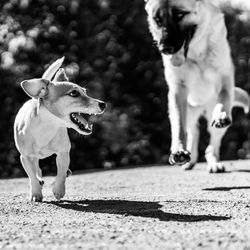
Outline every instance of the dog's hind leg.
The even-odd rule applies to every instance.
[[[38,159],[35,157],[31,157],[25,156],[25,157],[21,155],[20,158],[22,164],[29,178],[30,182],[30,200],[32,201],[36,201],[41,202],[43,198],[42,191],[43,182],[42,184],[40,178],[38,178],[38,174],[37,170],[40,169],[38,163]]]
[[[65,183],[69,167],[70,161],[70,159],[69,152],[62,152],[58,153],[56,158],[57,170],[57,174],[53,187],[53,193],[56,199],[59,200],[64,197],[65,193]]]
[[[210,174],[211,173],[218,173],[225,172],[225,167],[219,162],[220,156],[220,149],[222,137],[223,137],[226,131],[226,129],[219,129],[221,130],[212,127],[208,127],[208,129],[210,133],[210,143],[207,148],[205,153],[205,157],[207,162],[207,168]]]
[[[38,164],[37,167],[37,171],[36,169],[37,177],[39,180],[40,185],[44,185],[44,182],[42,178],[42,171],[39,166]]]
[[[187,123],[187,149],[190,153],[191,151],[191,161],[187,163],[182,166],[182,169],[187,170],[192,170],[195,165],[198,159],[198,148],[200,131],[199,130],[199,119],[202,114],[203,109],[199,107],[196,107],[188,106]]]
[[[217,128],[224,128],[229,126],[230,125],[232,120],[231,113],[232,108],[234,99],[234,89],[233,80],[228,77],[224,77],[223,80],[224,85],[222,89],[219,94],[218,99],[213,111],[212,116],[211,126]]]
[[[235,96],[233,105],[235,107],[240,107],[244,109],[245,114],[248,114],[249,112],[250,102],[250,98],[248,93],[244,90],[238,87],[235,87],[234,90],[235,95],[234,94],[234,98]]]

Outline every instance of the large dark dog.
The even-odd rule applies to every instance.
[[[170,163],[173,164],[183,165],[184,169],[191,169],[197,161],[198,155],[198,149],[199,131],[197,126],[199,118],[203,116],[210,122],[209,131],[211,135],[210,143],[206,150],[206,158],[208,165],[209,172],[224,172],[224,166],[218,162],[219,158],[219,151],[221,140],[232,120],[231,115],[232,107],[237,105],[244,108],[247,113],[249,109],[249,98],[247,93],[241,89],[234,86],[234,67],[231,57],[230,48],[227,39],[227,31],[224,21],[224,17],[219,8],[214,5],[208,0],[148,0],[145,7],[148,14],[148,19],[150,30],[162,56],[165,72],[165,76],[169,89],[168,100],[169,98],[169,114],[171,125],[172,139],[171,148]]]

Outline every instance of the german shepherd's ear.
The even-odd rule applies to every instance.
[[[46,79],[38,78],[40,79],[36,79],[26,80],[22,82],[21,81],[21,86],[27,95],[31,96],[30,97],[38,99],[39,98],[43,99],[48,93],[48,89],[50,84],[52,82]]]
[[[66,74],[65,70],[62,68],[60,68],[57,72],[53,80],[54,81],[69,81],[69,79]]]

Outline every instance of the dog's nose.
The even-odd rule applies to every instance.
[[[99,107],[101,111],[104,111],[106,108],[106,103],[102,102],[99,102]]]

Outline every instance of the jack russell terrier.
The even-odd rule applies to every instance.
[[[30,201],[42,201],[43,197],[42,192],[43,183],[41,170],[39,167],[39,160],[56,153],[57,176],[53,185],[53,192],[56,199],[59,200],[65,195],[65,183],[67,175],[69,172],[70,156],[69,154],[71,145],[67,131],[67,128],[72,128],[82,135],[89,135],[92,131],[92,125],[89,124],[89,117],[92,115],[102,114],[106,107],[106,103],[88,96],[85,89],[69,81],[63,68],[60,68],[64,60],[64,57],[54,62],[45,72],[41,78],[22,81],[21,86],[28,96],[32,98],[23,105],[16,116],[14,124],[14,137],[16,146],[21,155],[20,160],[30,180]]]

